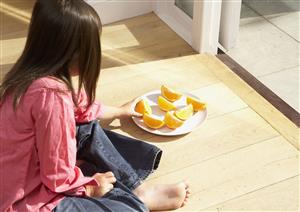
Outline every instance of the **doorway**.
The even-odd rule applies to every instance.
[[[249,72],[253,76],[274,93],[289,106],[291,111],[294,111],[295,116],[299,115],[300,110],[299,103],[299,82],[300,72],[299,59],[300,39],[299,35],[300,1],[298,0],[289,1],[281,0],[275,1],[263,0],[259,1],[253,0],[243,0],[242,5],[237,45],[226,53]]]

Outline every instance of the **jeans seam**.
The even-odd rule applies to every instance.
[[[155,169],[154,168],[155,164],[158,154],[162,153],[160,152],[162,151],[156,148],[151,150],[154,151],[155,151],[154,159],[151,169],[146,172],[142,175],[140,176],[141,180],[145,180],[150,174],[154,173]],[[149,159],[152,161],[152,158]]]

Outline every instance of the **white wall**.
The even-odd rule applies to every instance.
[[[102,23],[102,24],[106,24],[114,22],[120,20],[125,19],[144,14],[148,13],[152,11],[153,11],[153,0],[87,0],[88,3],[93,6],[98,13],[101,19]]]

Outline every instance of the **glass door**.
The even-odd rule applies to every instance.
[[[191,18],[193,18],[193,12],[194,0],[187,0],[189,1],[183,0],[175,0],[175,5],[188,15]]]

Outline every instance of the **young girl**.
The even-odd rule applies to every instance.
[[[190,193],[188,184],[184,182],[168,185],[150,185],[142,182],[158,166],[161,154],[161,150],[150,144],[123,136],[110,131],[102,130],[96,119],[109,119],[137,115],[130,111],[130,102],[120,107],[109,107],[95,102],[96,86],[100,71],[101,52],[100,39],[101,23],[96,11],[82,0],[37,0],[33,10],[28,37],[24,51],[14,66],[5,77],[0,88],[0,211],[89,211],[114,211],[118,212],[131,211],[166,210],[179,208],[185,204]],[[74,86],[72,82],[72,76],[78,76],[78,85]]]

